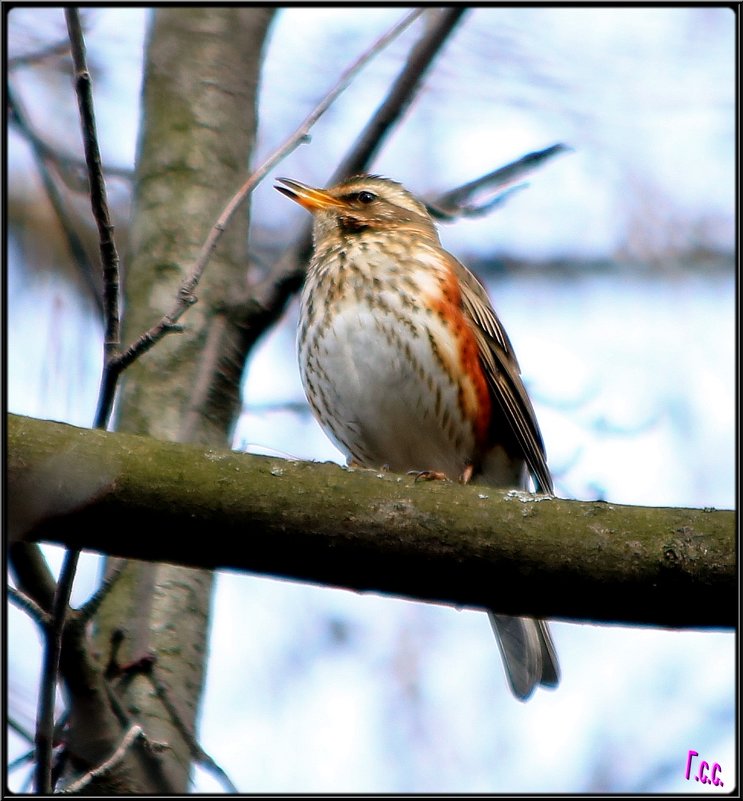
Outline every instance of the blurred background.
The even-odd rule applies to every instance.
[[[537,149],[562,141],[572,148],[529,176],[529,186],[487,217],[440,226],[443,244],[482,277],[514,345],[541,424],[559,496],[643,505],[733,508],[735,503],[735,16],[728,8],[476,8],[468,13],[429,73],[423,90],[372,167],[427,199]],[[686,792],[731,790],[736,774],[736,639],[732,632],[686,632],[554,622],[553,629],[564,677],[557,692],[540,691],[524,706],[511,697],[485,614],[226,572],[218,578],[199,741],[244,792]],[[55,183],[92,259],[97,254],[88,202],[77,161],[82,153],[62,9],[15,7],[5,20],[10,111],[7,118],[6,385],[10,412],[91,426],[102,362],[101,323],[93,294],[69,250],[39,174],[37,153],[55,150]],[[293,8],[280,10],[272,29],[261,89],[258,163],[293,131],[352,59],[403,15],[403,8]],[[125,266],[131,178],[136,150],[147,8],[84,9],[100,141],[120,253]],[[234,448],[342,462],[307,410],[295,364],[296,303],[264,339],[250,363]],[[420,31],[415,25],[373,61],[275,174],[322,186],[386,92]],[[32,623],[13,607],[8,612],[8,715],[20,727],[33,732],[40,661],[40,641]],[[275,192],[267,179],[253,194],[251,258],[268,267],[306,213]],[[721,765],[724,790],[685,780],[688,750]],[[97,584],[101,560],[88,554],[78,574],[72,603],[83,601]],[[29,749],[15,728],[9,734],[9,761]],[[220,791],[214,778],[197,769],[194,790]],[[10,789],[24,788],[28,767],[10,772]],[[49,563],[58,570],[60,550],[48,548]]]

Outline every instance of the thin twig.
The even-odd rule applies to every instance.
[[[460,218],[474,218],[488,215],[508,202],[513,196],[529,187],[528,181],[513,185],[499,192],[491,198],[478,204],[474,203],[463,203],[457,207],[451,207],[451,211],[445,212],[429,203],[427,207],[432,216],[443,222],[452,222]]]
[[[7,84],[7,101],[12,120],[21,133],[25,136],[34,155],[40,177],[51,206],[59,222],[71,254],[76,264],[78,264],[90,296],[101,314],[104,312],[99,289],[93,277],[94,271],[81,237],[76,230],[71,217],[67,210],[68,206],[61,194],[47,164],[47,155],[39,140],[35,135],[20,98],[16,93],[11,83]]]
[[[119,289],[119,260],[113,235],[114,228],[110,217],[96,129],[90,74],[87,67],[85,46],[79,14],[77,8],[65,8],[65,15],[71,47],[86,163],[89,177],[92,212],[98,228],[103,282],[104,342],[104,366],[95,423],[96,428],[106,428],[112,406],[115,387],[119,372],[110,368],[120,351]]]
[[[9,599],[14,605],[28,613],[41,628],[45,630],[49,625],[51,621],[51,617],[46,611],[27,595],[13,587],[8,586],[7,589]]]
[[[158,697],[167,711],[175,727],[176,727],[189,748],[191,758],[215,776],[223,785],[227,792],[234,793],[239,792],[226,773],[210,755],[206,753],[184,722],[182,716],[170,696],[167,688],[155,674],[154,664],[150,663],[147,670],[143,671],[151,683]]]
[[[31,790],[33,784],[34,776],[34,772],[35,771],[31,770],[20,788],[20,794],[28,794]]]
[[[65,39],[50,44],[39,50],[8,58],[7,63],[7,68],[9,72],[20,67],[30,66],[35,65],[51,57],[65,55],[69,52],[70,46],[69,39]]]
[[[7,717],[8,726],[24,739],[32,745],[34,742],[34,737],[32,733],[27,730],[24,726],[11,717]]]
[[[98,589],[83,606],[78,609],[77,615],[79,623],[85,623],[94,617],[103,602],[124,572],[124,566],[122,565],[111,572],[104,580]]]
[[[559,143],[538,151],[531,152],[516,160],[487,174],[443,194],[427,205],[429,212],[440,220],[453,220],[461,216],[472,216],[490,211],[494,208],[491,201],[481,207],[468,205],[468,201],[477,193],[485,189],[492,192],[507,186],[543,164],[547,160],[561,153],[568,152],[573,149],[561,143]]]
[[[60,793],[67,794],[78,793],[92,781],[108,772],[123,760],[127,752],[139,738],[147,738],[140,724],[133,724],[127,731],[111,756],[103,762],[60,790]]]
[[[76,549],[66,551],[55,593],[52,608],[52,619],[47,632],[35,737],[37,758],[36,763],[36,791],[40,794],[49,794],[51,790],[51,759],[53,743],[54,719],[54,707],[58,669],[65,623],[69,600],[80,551]]]
[[[212,228],[190,273],[181,284],[173,307],[160,321],[143,334],[116,359],[116,367],[119,372],[148,350],[167,334],[181,329],[176,322],[196,300],[193,293],[216,246],[232,216],[265,175],[290,153],[308,139],[308,132],[364,66],[418,17],[424,9],[415,9],[379,39],[344,71],[334,86],[303,121],[293,134],[251,175],[229,201]]]
[[[94,696],[99,690],[110,693],[110,708],[123,729],[131,723],[121,708],[116,704],[108,682],[103,680],[98,665],[93,666],[80,640],[84,637],[85,625],[76,614],[65,623],[63,643],[66,657],[60,663],[60,672],[74,703],[81,693],[87,705],[91,702],[91,689]],[[15,583],[26,594],[32,596],[38,605],[50,612],[53,608],[56,584],[38,545],[34,543],[16,542],[9,547],[8,553]],[[108,739],[109,735],[104,733],[108,713],[96,702],[91,706],[86,706],[86,726],[101,724],[101,736]],[[67,722],[68,713],[64,713],[57,721],[51,743],[59,742],[60,737],[58,732]],[[173,792],[163,781],[161,792]],[[35,779],[35,770],[31,774]]]
[[[257,414],[264,414],[287,413],[298,415],[310,414],[310,406],[306,400],[297,399],[292,401],[276,402],[269,401],[261,403],[257,402],[251,402],[246,404],[242,409],[243,413]]]
[[[35,750],[31,749],[15,759],[7,765],[7,772],[8,774],[27,764],[31,763],[34,759],[35,755]]]
[[[13,542],[8,549],[8,561],[12,571],[14,581],[18,589],[33,599],[46,613],[50,614],[52,607],[56,583],[38,543]]]
[[[128,666],[119,666],[117,654],[124,638],[123,632],[119,629],[112,631],[110,646],[111,650],[106,671],[107,680],[120,677],[118,687],[119,691],[138,675],[145,676],[150,682],[156,694],[168,713],[173,724],[187,745],[192,759],[200,764],[207,770],[215,775],[229,793],[237,793],[238,791],[225,772],[200,745],[185,723],[176,705],[172,700],[166,687],[155,674],[155,655],[147,655]],[[121,704],[111,684],[107,681],[106,688],[110,703],[122,726],[131,725],[131,721]]]
[[[377,109],[354,144],[351,150],[337,167],[328,185],[334,184],[366,168],[380,149],[393,127],[400,119],[415,97],[423,79],[434,60],[467,10],[464,5],[440,10],[428,9],[436,15],[410,52],[404,68],[399,74],[381,105]]]
[[[17,96],[8,97],[8,108],[11,113],[8,120],[29,143],[35,151],[37,158],[41,157],[54,165],[57,174],[67,188],[76,193],[88,192],[87,169],[85,160],[73,154],[62,152],[55,146],[46,141],[40,133],[32,125],[27,115],[20,112]],[[135,172],[129,167],[108,165],[104,168],[107,176],[121,179],[126,182],[132,182]]]
[[[105,681],[104,684],[107,697],[113,713],[122,727],[130,725],[131,721],[130,717],[115,692],[109,681]]]

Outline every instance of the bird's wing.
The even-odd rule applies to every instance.
[[[520,375],[520,369],[509,339],[500,322],[481,283],[466,267],[452,257],[452,261],[460,284],[463,311],[472,324],[479,350],[481,360],[492,396],[511,426],[513,433],[540,491],[553,494],[553,486],[546,460],[544,445],[534,410]]]

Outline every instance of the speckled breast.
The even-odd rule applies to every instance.
[[[460,316],[458,290],[445,265],[438,262],[436,249],[420,246],[414,262],[407,261],[382,241],[373,244],[360,238],[351,246],[337,246],[315,256],[301,300],[298,349],[301,378],[313,412],[329,437],[354,463],[371,468],[389,467],[392,471],[435,470],[456,478],[477,455],[487,431],[488,408],[483,408],[483,392],[472,369],[472,343],[467,342],[469,331]]]

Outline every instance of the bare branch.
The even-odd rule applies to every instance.
[[[85,160],[73,154],[61,151],[55,146],[46,141],[37,129],[33,127],[27,115],[22,110],[15,94],[11,96],[9,90],[8,105],[10,113],[9,121],[28,142],[37,155],[53,164],[60,178],[68,189],[77,193],[88,192],[87,166]],[[133,169],[121,166],[106,166],[105,171],[108,176],[131,182],[134,176]]]
[[[507,188],[499,192],[492,198],[479,204],[465,204],[459,207],[456,212],[445,212],[440,209],[436,209],[432,204],[427,204],[430,214],[444,222],[452,222],[459,218],[474,218],[488,215],[505,204],[514,195],[527,188],[529,184],[525,182]]]
[[[462,216],[475,216],[487,213],[506,200],[506,193],[501,194],[492,200],[480,206],[469,204],[470,199],[483,190],[497,191],[521,178],[526,174],[540,166],[547,160],[561,153],[570,152],[572,148],[559,143],[539,151],[532,152],[492,172],[445,193],[427,205],[429,212],[438,219],[450,221]],[[511,191],[526,187],[522,185],[518,187],[512,187]]]
[[[75,74],[75,86],[78,99],[85,156],[89,180],[92,212],[98,228],[103,282],[104,342],[104,365],[95,424],[99,428],[106,427],[113,403],[115,388],[119,372],[111,369],[111,364],[118,355],[120,347],[119,292],[119,259],[113,235],[114,228],[110,216],[98,142],[92,94],[91,77],[87,67],[85,47],[79,14],[77,8],[66,8],[65,13]]]
[[[7,722],[9,727],[30,744],[34,744],[34,737],[29,731],[12,717],[8,717]]]
[[[12,542],[8,550],[9,562],[16,585],[24,594],[32,598],[43,611],[51,617],[50,612],[53,602],[56,584],[39,546],[32,543]]]
[[[33,762],[35,755],[35,750],[31,749],[15,759],[7,765],[7,773],[9,774],[18,769]]]
[[[127,752],[139,738],[147,739],[144,731],[139,724],[133,724],[124,735],[121,741],[111,756],[101,764],[86,773],[59,791],[64,794],[73,794],[78,793],[94,780],[102,776],[121,762],[124,758]]]
[[[168,689],[158,677],[153,662],[148,662],[148,669],[144,671],[158,697],[167,711],[172,721],[189,747],[192,759],[202,765],[202,767],[214,775],[223,785],[226,791],[232,793],[238,793],[238,790],[221,767],[202,747],[183,721],[183,717],[178,710],[176,705],[170,696]]]
[[[9,600],[20,609],[27,612],[44,631],[51,623],[51,616],[40,607],[35,601],[25,594],[13,587],[9,586],[7,588]]]
[[[80,269],[81,274],[91,297],[102,315],[103,307],[99,289],[94,279],[94,269],[81,238],[77,232],[67,209],[68,205],[63,198],[48,167],[46,153],[40,141],[33,131],[27,114],[19,97],[16,93],[11,83],[7,85],[7,98],[11,119],[19,130],[26,138],[34,155],[40,177],[51,206],[59,222],[73,259]]]
[[[7,70],[11,71],[20,67],[33,66],[50,58],[65,55],[70,51],[70,44],[69,39],[64,39],[49,44],[38,50],[12,57],[7,59]]]
[[[59,671],[72,703],[82,702],[86,710],[85,721],[78,725],[72,725],[66,734],[66,738],[78,757],[88,760],[88,764],[94,764],[101,759],[100,750],[109,747],[112,751],[120,736],[121,727],[128,724],[128,718],[112,703],[109,684],[105,681],[99,664],[90,658],[86,642],[84,621],[76,614],[70,614],[64,629]],[[9,561],[16,585],[26,594],[31,596],[45,610],[51,610],[54,598],[56,584],[38,545],[32,543],[16,542],[9,546]],[[92,743],[81,729],[90,726],[97,732],[97,739]],[[163,780],[157,784],[157,792],[172,792],[172,788]],[[58,479],[49,479],[53,483],[58,483]]]
[[[424,33],[412,49],[404,67],[393,84],[383,102],[376,111],[351,149],[336,169],[328,184],[333,184],[365,169],[371,162],[395,124],[397,124],[415,97],[428,70],[436,57],[467,10],[464,6],[437,10],[429,9],[429,13],[435,14]]]
[[[105,599],[121,577],[124,571],[124,564],[115,569],[107,576],[98,589],[91,597],[78,611],[79,622],[84,623],[92,619]]]
[[[41,794],[51,794],[51,761],[54,725],[54,707],[57,679],[63,634],[70,595],[80,553],[79,549],[74,548],[66,551],[55,594],[52,610],[52,619],[47,631],[36,727],[36,791]]]
[[[117,478],[105,495],[96,496],[87,507],[36,523],[28,537],[130,558],[169,562],[208,569],[224,567],[444,603],[496,609],[503,614],[677,627],[731,627],[737,620],[737,572],[734,512],[708,509],[664,509],[575,501],[483,487],[437,482],[425,485],[405,476],[253,456],[84,429],[8,415],[9,475],[32,470],[51,453],[88,453],[117,466]],[[63,472],[56,483],[66,485]]]

